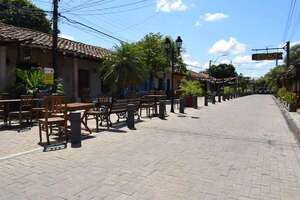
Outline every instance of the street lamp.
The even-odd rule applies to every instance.
[[[175,48],[177,48],[177,52],[179,56],[180,54],[180,50],[182,47],[182,40],[180,36],[178,36],[175,42],[176,42],[174,45],[168,36],[165,40],[165,48],[168,56],[168,60],[171,66],[172,71],[171,74],[171,112],[174,113],[174,73],[175,55]]]

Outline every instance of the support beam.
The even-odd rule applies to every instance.
[[[7,67],[6,58],[7,57],[6,46],[0,46],[0,92],[4,90],[6,86]]]
[[[79,77],[78,74],[78,68],[79,70],[78,64],[78,60],[77,58],[73,58],[73,96],[75,101],[79,101],[78,85],[78,80],[79,82],[78,77]]]

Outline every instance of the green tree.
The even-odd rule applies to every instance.
[[[300,60],[300,44],[295,44],[297,45],[292,46],[290,50],[290,60],[291,64],[297,63],[298,62],[299,64]]]
[[[138,85],[144,82],[148,76],[149,70],[143,59],[143,54],[139,46],[134,43],[128,44],[130,43],[124,43],[120,46],[116,46],[114,52],[110,56],[106,57],[102,63],[99,68],[98,74],[100,78],[105,84],[109,85],[111,89],[119,94],[124,89],[130,86]]]
[[[213,65],[206,71],[208,72],[210,76],[217,78],[223,78],[236,77],[237,75],[235,68],[232,64],[220,64],[218,65]]]
[[[282,79],[284,72],[285,74],[285,69],[284,65],[280,65],[271,69],[268,73],[264,75],[264,79],[266,83],[265,85],[271,90],[272,90],[272,92],[276,94],[278,90],[281,86],[281,77]]]
[[[159,33],[148,33],[143,39],[138,42],[138,45],[143,53],[143,59],[145,63],[149,69],[150,85],[151,89],[153,89],[154,79],[155,78],[160,78],[159,74],[164,73],[164,77],[167,72],[170,72],[170,66],[168,62],[168,56],[165,47],[165,37]],[[178,55],[177,49],[175,49],[175,70],[181,72],[186,72],[186,66],[183,61],[182,57]],[[175,46],[175,42],[170,38],[173,44]]]
[[[142,56],[145,63],[150,70],[150,86],[152,90],[153,88],[153,81],[154,77],[157,77],[157,74],[161,72],[165,73],[168,66],[168,63],[164,47],[164,40],[163,36],[159,33],[148,33],[142,40],[138,42],[138,45],[142,51]]]
[[[37,7],[28,0],[0,0],[0,22],[6,23],[12,25],[20,27],[28,28],[39,31],[47,33],[51,33],[51,25],[49,20],[47,19],[46,14],[44,11]]]

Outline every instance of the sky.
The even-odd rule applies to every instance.
[[[70,19],[81,22],[124,41],[131,42],[138,41],[150,32],[159,32],[164,35],[170,36],[175,39],[180,35],[183,41],[183,50],[182,55],[189,68],[197,72],[206,70],[210,59],[214,64],[223,63],[233,63],[239,73],[256,78],[263,75],[275,66],[275,61],[251,61],[252,48],[281,47],[289,39],[293,45],[300,42],[300,2],[296,1],[294,12],[288,21],[289,11],[294,0],[172,0],[59,0],[59,12]],[[86,29],[78,25],[71,24],[61,17],[59,23],[60,36],[85,43],[111,49],[120,42]],[[32,0],[33,3],[45,10],[52,10],[51,0]]]

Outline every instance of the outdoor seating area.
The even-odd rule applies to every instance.
[[[150,93],[141,95],[138,97],[134,96],[130,96],[130,98],[114,98],[110,96],[100,96],[95,99],[90,98],[90,100],[85,99],[81,102],[70,102],[66,100],[65,96],[61,95],[50,95],[44,96],[22,95],[17,99],[11,99],[8,95],[4,94],[0,96],[0,126],[1,130],[7,130],[19,132],[23,130],[28,129],[36,131],[36,142],[43,146],[63,142],[68,142],[71,135],[71,129],[70,114],[73,112],[81,112],[80,124],[81,123],[82,134],[87,135],[98,132],[104,127],[106,131],[114,128],[114,124],[126,123],[128,116],[128,105],[133,105],[134,109],[134,118],[137,120],[141,120],[141,118],[151,118],[157,116],[159,101],[166,99],[166,95],[161,92],[159,93]],[[33,127],[39,127],[37,129]]]

